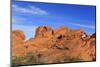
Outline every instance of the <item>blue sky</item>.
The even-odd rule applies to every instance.
[[[82,28],[86,33],[90,35],[94,33],[95,31],[95,22],[96,24],[95,19],[96,21],[95,16],[95,6],[88,6],[72,5],[56,4],[39,3],[29,2],[13,2],[12,5],[12,29],[14,30],[19,29],[23,31],[24,31],[25,35],[26,35],[26,39],[28,39],[32,37],[34,37],[35,31],[35,29],[39,26],[49,26],[53,28],[53,29],[58,28],[61,26],[63,26],[73,29],[78,29]]]

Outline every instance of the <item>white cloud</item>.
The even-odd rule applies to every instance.
[[[28,19],[22,18],[20,18],[12,17],[12,23],[22,23],[26,21]]]
[[[95,29],[95,25],[87,25],[75,23],[71,23],[69,24],[73,25],[86,28],[93,29]]]
[[[13,9],[14,10],[18,12],[30,14],[41,15],[48,15],[48,12],[44,10],[34,6],[28,6],[27,8],[18,6],[19,5],[12,5]]]

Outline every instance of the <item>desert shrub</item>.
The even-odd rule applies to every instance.
[[[45,57],[43,57],[35,53],[29,53],[26,55],[22,56],[14,57],[12,61],[14,67],[14,65],[21,65],[34,64],[44,64],[48,63],[48,59]],[[61,59],[65,62],[75,62],[80,61],[82,60],[78,57],[73,58],[68,56],[66,57],[64,58],[66,59]],[[61,63],[62,61],[58,59],[56,59],[51,62],[55,63]]]
[[[56,59],[52,62],[55,63],[61,63],[61,60],[60,59]]]
[[[38,55],[33,53],[28,53],[25,58],[25,59],[27,63],[25,64],[39,64],[40,63],[39,60],[40,62]]]
[[[38,64],[42,63],[40,60],[40,58],[37,54],[33,53],[28,53],[28,54],[24,56],[14,57],[12,61],[12,64],[15,65],[20,65],[33,64]]]
[[[72,58],[70,57],[66,57],[64,60],[64,62],[77,62],[82,60],[78,57],[74,57]]]
[[[12,59],[12,63],[13,65],[17,65],[21,63],[22,63],[23,59],[24,61],[24,56],[17,56],[19,57],[15,57]]]

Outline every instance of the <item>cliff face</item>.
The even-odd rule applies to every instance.
[[[25,39],[25,37],[23,33],[18,31],[13,31],[12,38],[13,45],[12,48],[12,56],[16,57],[21,56],[25,56],[29,54],[29,53],[33,53],[37,55],[39,58],[39,60],[43,60],[40,62],[47,63],[54,63],[65,62],[82,61],[91,61],[96,59],[95,54],[96,51],[95,50],[96,45],[95,40],[96,40],[94,34],[91,36],[87,35],[84,31],[80,30],[72,30],[68,28],[64,27],[61,27],[58,29],[53,30],[51,27],[41,26],[36,29],[35,37],[30,39],[26,41],[24,41]],[[33,62],[32,64],[34,64]]]
[[[17,56],[15,55],[20,53],[21,52],[17,49],[19,49],[23,48],[23,43],[25,42],[24,39],[25,41],[25,36],[23,32],[24,31],[17,30],[16,31],[12,31],[12,54],[13,52],[12,56]]]
[[[12,36],[13,40],[12,43],[15,39],[15,43],[16,42],[19,41],[17,42],[25,40],[25,36],[23,32],[19,30],[15,30],[17,31],[12,31]]]

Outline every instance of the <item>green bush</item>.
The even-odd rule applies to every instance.
[[[39,64],[43,62],[40,62],[40,59],[37,54],[33,53],[28,53],[28,54],[24,56],[14,57],[12,61],[12,64],[15,65],[20,65],[33,64]]]
[[[20,56],[19,57],[15,57],[12,59],[12,63],[13,65],[17,65],[21,63],[22,63],[22,62],[24,59],[24,57]]]

